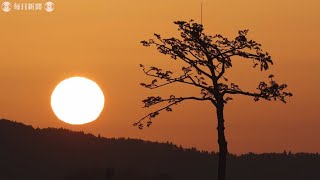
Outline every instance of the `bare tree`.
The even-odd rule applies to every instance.
[[[141,83],[142,86],[149,89],[155,89],[170,85],[174,83],[178,83],[199,88],[199,97],[179,97],[172,95],[167,98],[156,96],[147,97],[143,102],[145,107],[163,104],[159,109],[147,115],[133,125],[142,129],[145,123],[149,127],[152,123],[152,119],[156,117],[160,112],[165,111],[171,112],[173,106],[188,100],[203,101],[211,102],[216,109],[219,151],[218,172],[218,180],[226,180],[226,157],[228,153],[227,143],[224,132],[225,128],[224,123],[224,108],[228,101],[232,100],[232,95],[243,95],[252,97],[256,101],[262,99],[269,100],[279,100],[286,103],[286,98],[293,95],[289,92],[285,92],[286,84],[278,84],[274,79],[273,75],[269,75],[269,82],[260,82],[255,92],[246,91],[239,87],[236,83],[230,82],[226,76],[227,70],[231,69],[234,59],[238,57],[252,61],[254,68],[260,68],[261,71],[268,70],[273,63],[270,55],[262,50],[260,44],[253,40],[249,40],[247,37],[248,30],[243,30],[239,31],[237,37],[231,40],[219,34],[212,36],[205,34],[203,26],[191,20],[190,22],[180,21],[173,22],[178,25],[181,38],[163,38],[158,34],[154,34],[156,38],[141,42],[145,47],[154,46],[161,53],[169,56],[173,59],[185,62],[186,66],[182,67],[181,75],[175,76],[173,72],[164,70],[156,67],[147,67],[140,65],[145,74],[155,78],[151,83]]]

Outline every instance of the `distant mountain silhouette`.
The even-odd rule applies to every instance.
[[[0,122],[0,180],[96,180],[196,180],[211,180],[216,178],[217,162],[217,155],[213,153],[200,152],[195,149],[185,149],[169,143],[158,143],[126,138],[112,139],[99,137],[81,132],[75,132],[65,129],[46,128],[44,129],[35,128],[19,123],[2,119]],[[299,153],[297,154],[285,153],[276,153],[256,154],[251,153],[240,156],[229,155],[228,179],[245,180],[320,180],[320,154]]]

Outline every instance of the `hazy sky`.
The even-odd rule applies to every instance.
[[[151,127],[141,131],[131,125],[150,111],[142,108],[141,100],[148,95],[169,94],[180,91],[182,96],[194,90],[175,86],[175,89],[167,88],[156,90],[148,90],[141,87],[138,83],[151,81],[141,71],[138,64],[157,65],[166,69],[174,68],[177,64],[168,57],[158,54],[154,49],[143,47],[138,43],[142,40],[151,38],[155,32],[167,37],[177,34],[176,27],[172,22],[176,20],[200,20],[200,0],[163,0],[159,1],[141,0],[103,0],[71,0],[69,1],[55,1],[55,11],[51,13],[43,12],[13,11],[8,13],[0,12],[1,33],[0,48],[0,117],[39,127],[62,127],[89,132],[107,137],[128,137],[156,141],[171,141],[176,144],[188,147],[194,146],[200,149],[217,151],[216,117],[214,109],[209,103],[189,102],[174,108],[174,112],[161,114]],[[219,33],[234,37],[239,29],[250,29],[249,37],[254,38],[272,55],[275,64],[268,73],[262,73],[253,69],[251,63],[236,63],[229,77],[243,88],[254,89],[261,80],[266,80],[267,74],[274,74],[278,81],[288,83],[290,91],[295,94],[286,105],[279,102],[268,102],[262,101],[255,103],[252,98],[236,97],[225,109],[226,132],[230,153],[282,151],[286,150],[316,152],[320,152],[320,127],[319,110],[320,100],[318,93],[320,86],[319,72],[320,68],[320,10],[320,0],[271,0],[267,1],[245,0],[240,1],[208,0],[204,3],[203,20],[206,32],[213,35]],[[105,109],[98,120],[87,125],[75,126],[64,124],[55,117],[50,106],[50,95],[57,84],[64,79],[73,76],[84,76],[97,82],[103,90],[106,100]],[[29,2],[24,0],[18,2]]]

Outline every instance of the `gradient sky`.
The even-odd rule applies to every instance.
[[[193,89],[174,86],[174,90],[167,88],[156,90],[148,90],[141,87],[138,83],[151,81],[142,72],[138,64],[157,65],[165,69],[175,68],[177,64],[168,57],[161,55],[151,48],[142,47],[139,42],[152,37],[155,32],[167,37],[177,34],[176,27],[172,22],[176,20],[200,20],[200,0],[163,0],[159,1],[141,0],[104,1],[100,0],[72,0],[68,1],[54,1],[56,9],[53,13],[39,12],[0,12],[1,33],[0,48],[0,117],[43,128],[48,127],[61,127],[93,133],[108,137],[126,137],[165,142],[169,141],[187,147],[194,146],[202,150],[217,151],[216,118],[214,108],[209,103],[187,102],[174,108],[174,112],[161,114],[154,122],[152,126],[141,131],[131,125],[137,120],[150,111],[143,109],[141,100],[148,95],[164,94],[169,95],[173,92],[183,95],[193,92]],[[272,54],[275,64],[268,73],[262,73],[253,69],[251,63],[236,63],[228,77],[245,89],[254,89],[261,80],[266,80],[267,74],[274,74],[278,81],[287,83],[294,96],[285,105],[279,102],[268,102],[262,101],[255,103],[251,97],[238,97],[226,106],[225,114],[226,124],[226,132],[230,153],[257,152],[290,151],[320,152],[320,124],[319,113],[320,99],[318,95],[320,84],[320,34],[320,1],[316,0],[297,1],[293,0],[273,0],[265,1],[247,0],[239,1],[207,0],[204,4],[203,21],[206,33],[214,35],[220,33],[230,37],[235,37],[239,29],[250,29],[249,37],[253,38],[262,44],[264,49]],[[106,100],[105,109],[95,122],[80,126],[67,125],[56,118],[50,107],[50,95],[57,84],[64,79],[73,76],[84,76],[97,82],[103,90]],[[29,2],[20,0],[16,2]]]

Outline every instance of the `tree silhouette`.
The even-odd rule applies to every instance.
[[[273,75],[269,75],[269,82],[260,82],[255,92],[246,91],[239,87],[236,83],[230,82],[226,76],[226,72],[231,68],[236,57],[240,57],[252,61],[254,68],[260,68],[261,71],[268,70],[270,65],[274,65],[270,55],[262,50],[260,44],[253,40],[249,40],[247,37],[248,30],[243,30],[239,31],[237,37],[231,40],[219,34],[212,36],[205,34],[203,26],[191,20],[190,22],[180,21],[173,22],[178,25],[181,38],[163,38],[158,34],[154,34],[156,38],[140,42],[145,46],[155,46],[158,51],[163,54],[168,55],[173,59],[185,62],[186,66],[182,67],[181,75],[175,76],[173,72],[164,70],[157,67],[147,67],[140,65],[145,75],[156,78],[150,83],[141,83],[142,86],[149,89],[155,89],[177,83],[193,86],[200,89],[198,98],[194,96],[186,97],[179,97],[172,95],[167,98],[156,96],[147,97],[143,102],[145,107],[149,107],[160,104],[166,104],[157,110],[147,115],[133,125],[143,129],[145,122],[148,127],[152,124],[152,119],[156,117],[160,112],[165,111],[171,112],[173,106],[188,100],[205,101],[209,101],[216,108],[219,151],[218,172],[218,180],[226,180],[226,157],[228,153],[227,143],[224,132],[225,128],[224,123],[224,107],[226,103],[232,99],[232,95],[243,95],[252,97],[256,101],[262,99],[269,100],[279,100],[286,103],[286,97],[292,96],[292,94],[283,90],[288,86],[285,84],[280,84],[275,81]]]

